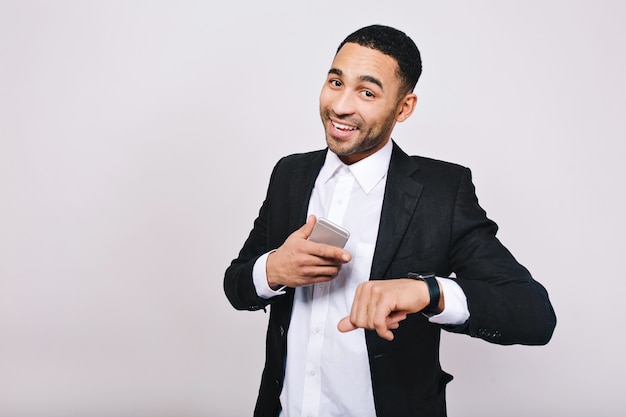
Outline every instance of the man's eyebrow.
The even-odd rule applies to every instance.
[[[338,76],[342,76],[343,74],[343,72],[339,69],[335,68],[331,68],[328,72],[328,74],[333,74]]]
[[[363,82],[367,82],[372,83],[378,86],[383,90],[384,90],[382,83],[380,80],[372,76],[364,75],[360,76],[359,75],[359,80]],[[342,70],[341,70],[337,68],[331,68],[328,72],[328,74],[333,74],[341,77],[343,74]]]
[[[383,86],[381,81],[374,77],[372,76],[364,75],[359,77],[360,80],[365,82],[369,82],[375,84],[381,88],[381,90],[384,90]]]

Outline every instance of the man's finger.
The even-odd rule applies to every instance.
[[[316,245],[318,245],[315,250],[314,253],[317,257],[334,261],[341,261],[341,263],[345,263],[349,262],[352,258],[350,253],[343,249],[330,245],[317,243]]]
[[[344,333],[357,329],[357,327],[350,321],[350,317],[348,316],[340,320],[337,326],[338,330],[343,333]]]
[[[315,215],[310,214],[307,218],[306,222],[301,228],[297,230],[294,234],[304,239],[307,239],[310,235],[317,220],[315,216]]]

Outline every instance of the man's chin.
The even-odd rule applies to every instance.
[[[353,147],[349,143],[333,138],[327,138],[326,142],[328,147],[331,151],[339,156],[346,156],[351,155],[354,151]]]
[[[339,156],[348,156],[354,153],[353,150],[345,148],[334,146],[330,146],[329,144],[328,148],[334,153]]]

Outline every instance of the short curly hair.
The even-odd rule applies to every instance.
[[[398,74],[402,82],[404,89],[403,93],[409,93],[413,91],[422,71],[421,55],[416,45],[411,38],[401,31],[391,27],[382,25],[371,25],[359,29],[346,37],[338,47],[337,52],[347,43],[354,43],[369,48],[377,50],[395,59],[398,65]]]

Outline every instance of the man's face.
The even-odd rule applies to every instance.
[[[401,82],[397,74],[397,63],[393,58],[379,51],[352,43],[346,43],[336,55],[320,95],[320,114],[325,130],[327,144],[330,150],[336,153],[344,163],[352,164],[374,153],[386,144],[397,121],[403,121],[412,111],[414,104],[406,115],[405,101],[408,96],[400,95]]]

